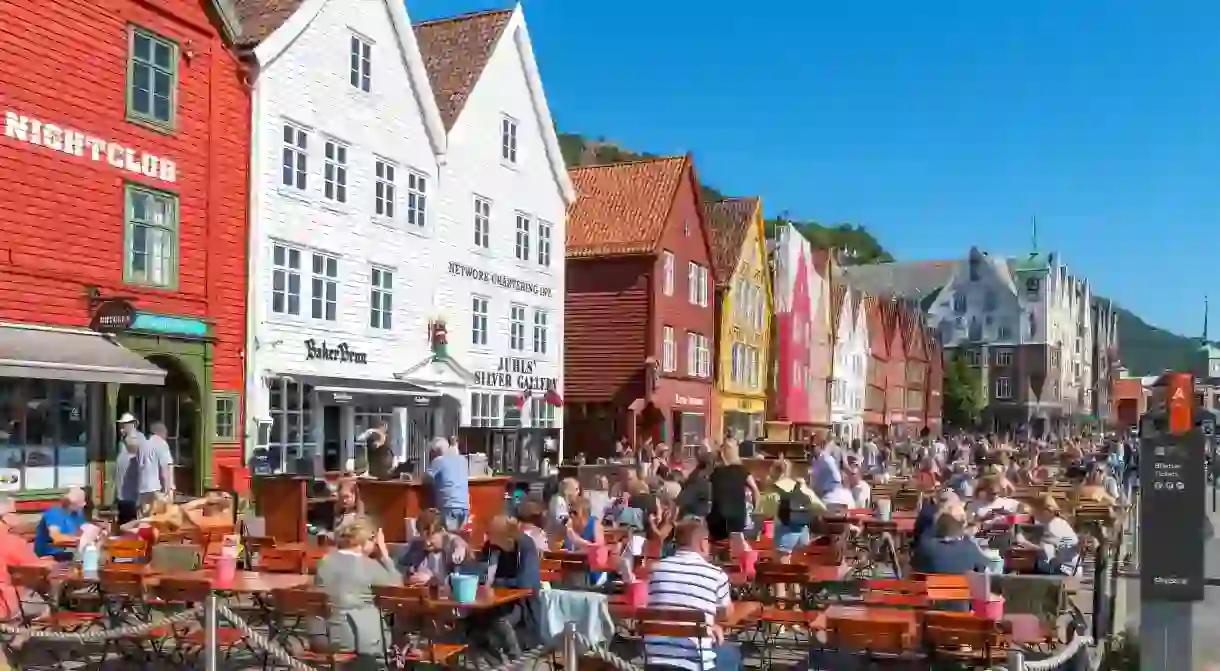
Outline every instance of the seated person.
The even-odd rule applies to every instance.
[[[1084,481],[1075,489],[1075,496],[1079,501],[1086,502],[1101,503],[1112,506],[1117,504],[1117,498],[1108,491],[1106,468],[1105,464],[1099,462],[1093,464],[1089,469]]]
[[[863,479],[860,468],[854,465],[849,467],[844,471],[845,485],[852,493],[856,508],[866,509],[872,507],[871,488],[870,484]]]
[[[499,514],[489,524],[487,541],[481,552],[488,565],[488,579],[494,587],[529,589],[537,591],[541,586],[541,556],[532,539],[521,530],[518,521]],[[527,600],[472,613],[470,617],[474,626],[471,630],[486,632],[486,642],[492,651],[510,659],[519,658],[523,652],[516,628],[524,623],[527,612],[539,613],[534,596]]]
[[[976,490],[975,499],[971,500],[968,506],[968,511],[973,518],[984,523],[1000,518],[1019,513],[1021,506],[1020,502],[1002,495],[1002,485],[998,476],[987,476],[980,481]]]
[[[401,584],[402,578],[387,550],[382,532],[376,529],[368,518],[360,516],[342,524],[336,533],[336,547],[318,562],[315,580],[315,586],[326,594],[330,605],[330,617],[326,624],[324,633],[325,639],[333,648],[354,651],[360,658],[354,668],[377,668],[383,651],[381,614],[374,602],[373,587]]]
[[[924,573],[964,575],[971,572],[986,572],[990,562],[966,530],[966,511],[959,502],[945,507],[937,518],[930,533],[925,533],[916,546],[911,565],[914,571]]]
[[[565,532],[562,549],[569,551],[583,551],[590,547],[604,545],[604,532],[600,519],[593,516],[589,502],[585,497],[578,497],[570,510],[570,514]],[[590,572],[589,580],[595,584],[601,584],[607,578],[603,572]]]
[[[924,502],[917,513],[912,536],[912,546],[917,547],[924,534],[931,530],[941,509],[947,505],[960,502],[959,497],[951,489],[942,489],[934,496],[929,496]]]
[[[233,502],[232,497],[228,492],[218,491],[211,491],[204,496],[181,505],[181,511],[186,520],[185,526],[203,529],[228,526],[232,527],[234,523]]]
[[[411,541],[395,563],[410,585],[445,585],[449,575],[467,559],[468,549],[466,542],[461,537],[446,530],[441,515],[437,509],[429,509],[421,512],[416,520],[416,536]]]
[[[180,507],[176,505],[165,494],[157,494],[148,508],[146,516],[127,523],[122,526],[121,530],[127,532],[135,532],[138,537],[150,543],[155,543],[163,533],[173,533],[181,530],[185,521]]]
[[[37,527],[34,546],[36,554],[40,557],[50,557],[60,561],[70,560],[74,553],[64,546],[75,546],[81,528],[87,521],[84,512],[87,500],[84,490],[74,486],[63,495],[59,504],[45,511]]]
[[[1062,517],[1057,503],[1052,495],[1045,495],[1032,506],[1032,516],[1042,531],[1040,542],[1034,542],[1019,535],[1016,540],[1018,547],[1041,549],[1035,568],[1038,573],[1049,575],[1074,575],[1078,567],[1080,554],[1079,538],[1068,522]]]
[[[537,499],[530,498],[521,502],[518,506],[516,515],[522,532],[530,536],[535,542],[536,546],[541,553],[549,550],[549,543],[544,529],[546,522],[546,507]]]

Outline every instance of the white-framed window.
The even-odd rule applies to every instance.
[[[485,346],[488,342],[489,299],[479,296],[472,296],[472,325],[471,329],[472,339],[472,344],[478,346]]]
[[[518,126],[516,121],[508,116],[504,116],[501,120],[501,156],[503,161],[513,164],[517,163],[518,145],[518,135],[517,137]]]
[[[474,242],[476,246],[486,249],[489,248],[489,240],[491,205],[491,201],[486,198],[476,195],[474,198]]]
[[[688,262],[688,275],[687,279],[688,295],[688,302],[693,305],[698,305],[698,265],[693,262]]]
[[[471,426],[482,427],[489,427],[499,426],[502,420],[501,409],[501,395],[496,393],[472,392],[471,397]]]
[[[338,258],[315,252],[312,257],[311,315],[315,319],[322,319],[328,321],[337,321],[337,316]]]
[[[800,363],[794,360],[792,367],[792,383],[795,388],[799,389],[803,387],[802,368]]]
[[[666,250],[662,252],[663,266],[663,294],[666,296],[672,296],[674,291],[674,256],[672,252]]]
[[[696,335],[696,360],[697,368],[696,375],[705,378],[710,377],[711,364],[709,340],[705,335]]]
[[[546,266],[550,266],[551,260],[552,240],[551,242],[552,224],[539,220],[537,228],[538,243],[537,258],[539,265]]]
[[[739,343],[733,343],[731,347],[731,353],[730,380],[737,383],[741,378],[741,371],[742,367],[741,358],[741,350],[744,346]]]
[[[997,351],[996,358],[996,364],[999,366],[1011,366],[1013,363],[1013,351],[1009,349],[1002,349]]]
[[[298,249],[281,244],[273,244],[272,294],[271,308],[273,313],[293,315],[300,315],[302,252]]]
[[[326,140],[324,151],[324,195],[326,199],[336,202],[347,203],[347,158],[348,146],[335,140]]]
[[[518,212],[516,215],[516,226],[514,250],[516,259],[527,262],[530,258],[530,235],[531,221],[529,215]]]
[[[411,170],[408,174],[407,222],[422,229],[425,225],[427,214],[427,176]]]
[[[530,398],[530,418],[531,426],[535,428],[554,428],[557,424],[555,406],[545,402],[545,399],[537,398]]]
[[[749,375],[748,384],[750,388],[757,388],[760,382],[761,372],[760,352],[758,348],[751,346],[748,350],[748,367]]]
[[[998,399],[1012,399],[1012,389],[1011,378],[1007,377],[997,377],[995,383],[995,397]]]
[[[352,34],[350,48],[350,85],[364,92],[371,92],[371,43],[355,35]]]
[[[765,313],[765,292],[763,287],[755,285],[755,319],[754,323],[755,329],[760,331],[764,329]]]
[[[525,339],[526,327],[525,323],[526,315],[526,307],[521,305],[510,305],[510,348],[515,351],[523,351],[525,348]]]
[[[376,159],[375,164],[375,215],[389,219],[394,219],[396,206],[396,166],[392,163],[382,159]]]
[[[283,127],[282,168],[282,185],[302,191],[307,189],[308,131],[289,123],[285,123]]]
[[[970,366],[981,366],[981,355],[979,350],[975,349],[966,350],[966,355],[967,361]]]
[[[533,350],[535,354],[546,354],[548,350],[549,332],[549,313],[541,309],[535,309],[533,317]]]
[[[674,329],[670,326],[663,326],[663,336],[662,369],[663,372],[672,372],[676,370],[676,346]]]
[[[318,446],[313,440],[315,434],[310,428],[312,413],[312,387],[287,377],[278,377],[270,380],[269,411],[272,423],[268,438],[268,450],[272,472],[281,472],[294,465],[296,459],[315,454]]]
[[[375,266],[371,270],[370,309],[370,325],[375,328],[388,330],[392,328],[393,282],[393,271]]]
[[[179,204],[177,195],[129,183],[125,185],[125,249],[124,282],[163,288],[173,288],[177,285],[178,277]]]
[[[698,369],[697,350],[697,334],[687,331],[686,374],[690,376],[697,376]]]

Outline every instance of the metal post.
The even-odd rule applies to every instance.
[[[210,591],[205,606],[205,640],[204,651],[205,671],[217,671],[218,665],[217,660],[218,656],[217,623],[217,598],[215,592]]]
[[[1024,671],[1025,665],[1023,652],[1018,649],[1011,649],[1007,652],[1006,661],[1006,665],[1007,671]]]
[[[565,624],[563,635],[563,662],[565,671],[577,671],[579,660],[579,653],[577,648],[575,623],[569,622]],[[214,671],[214,669],[209,669],[209,671]]]

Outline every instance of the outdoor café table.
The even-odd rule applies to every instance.
[[[876,621],[903,622],[909,625],[908,635],[913,643],[918,639],[921,618],[924,611],[919,610],[869,606],[839,605],[832,605],[823,610],[816,612],[809,622],[813,630],[826,630],[829,619],[846,619]],[[1034,615],[1026,614],[1005,614],[999,624],[1001,632],[1005,634],[1008,641],[1018,644],[1035,645],[1045,643],[1053,634],[1052,630]]]
[[[717,616],[716,623],[725,629],[742,629],[754,624],[763,607],[760,602],[752,601],[734,602],[731,611]],[[627,603],[627,598],[625,594],[615,594],[608,597],[608,605],[611,616],[616,620],[634,620],[639,609],[648,608],[647,605],[635,607]]]
[[[507,605],[527,598],[533,594],[535,590],[516,588],[490,587],[482,585],[477,588],[475,601],[468,603],[460,603],[452,598],[452,594],[448,588],[441,588],[438,592],[436,597],[428,597],[426,601],[428,605],[437,608],[467,611],[481,611]]]
[[[233,579],[222,583],[216,581],[214,569],[204,569],[195,571],[151,575],[148,580],[148,584],[155,585],[163,578],[194,580],[205,580],[211,582],[214,590],[235,594],[250,594],[267,593],[279,589],[294,589],[313,585],[314,576],[310,575],[291,573],[280,573],[249,571],[235,571]]]

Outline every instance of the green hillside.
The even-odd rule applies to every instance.
[[[1198,339],[1182,336],[1150,325],[1128,310],[1118,307],[1119,325],[1119,353],[1121,359],[1132,375],[1158,374],[1167,369],[1183,369],[1190,365],[1190,356],[1198,344]],[[797,227],[816,247],[841,249],[850,263],[879,263],[893,261],[893,257],[865,227],[852,224],[825,225],[814,222],[790,220],[782,211],[776,218],[768,220],[768,231],[782,221]],[[603,138],[591,139],[572,133],[559,133],[559,142],[563,156],[570,167],[608,164],[653,157],[657,155],[627,150]],[[716,188],[703,185],[703,200],[719,200],[725,196]]]

